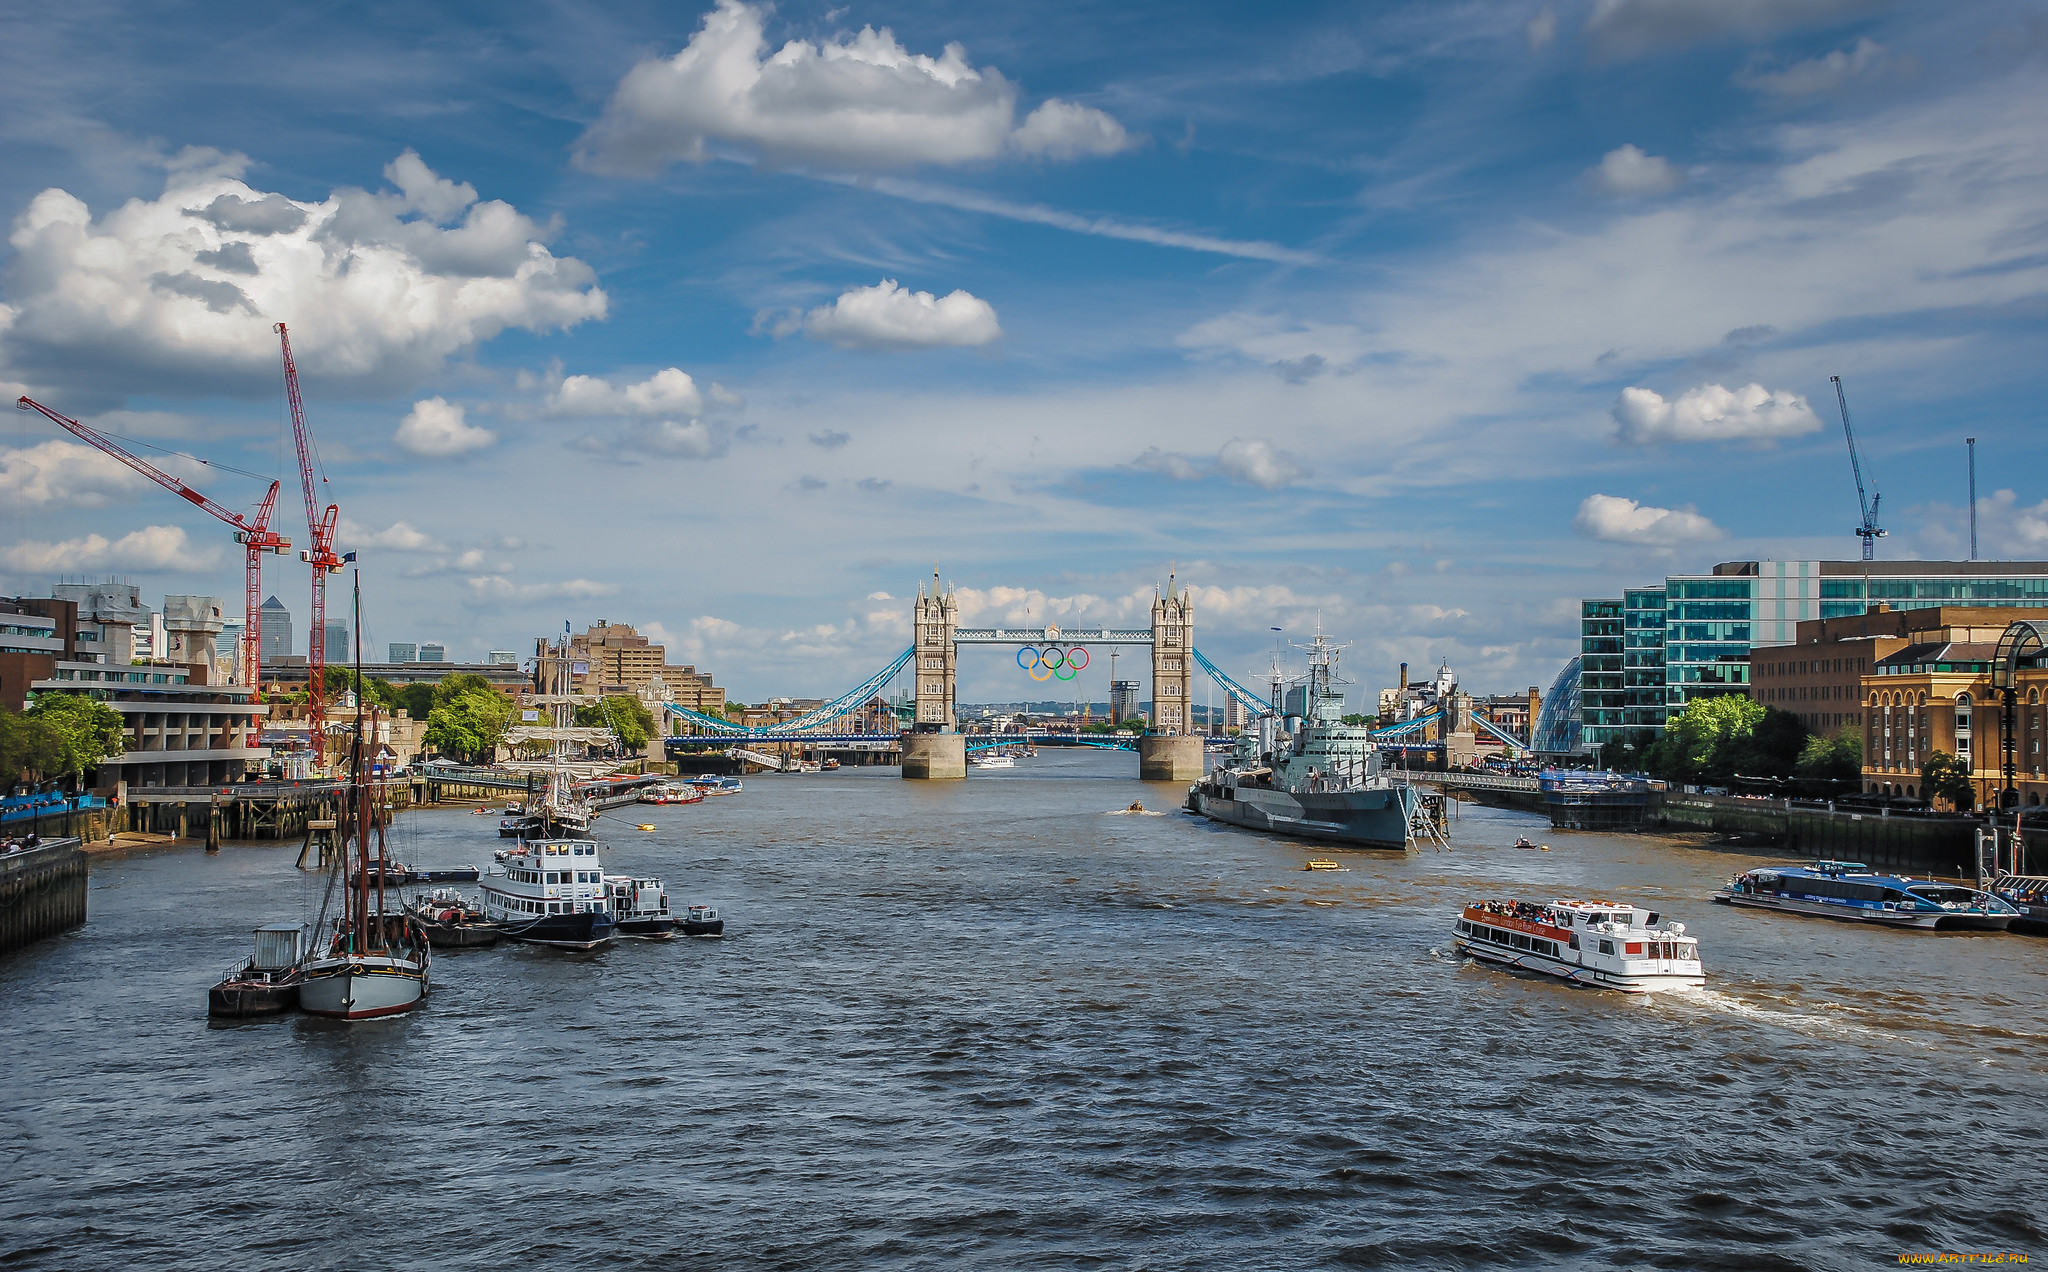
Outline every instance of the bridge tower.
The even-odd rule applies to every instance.
[[[1190,593],[1179,586],[1172,571],[1164,591],[1156,594],[1152,609],[1153,701],[1152,727],[1139,743],[1140,780],[1191,781],[1202,777],[1204,765],[1202,742],[1192,716],[1193,644],[1193,609]]]
[[[902,776],[907,779],[965,778],[965,738],[956,731],[955,700],[957,649],[955,641],[957,602],[951,587],[942,588],[936,569],[929,590],[920,585],[914,611],[915,720],[912,729],[902,734]]]

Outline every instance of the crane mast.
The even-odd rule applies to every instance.
[[[260,687],[261,609],[261,560],[263,553],[283,553],[291,542],[269,529],[281,486],[274,480],[253,519],[223,506],[131,452],[108,437],[24,395],[16,400],[17,409],[37,411],[83,441],[118,461],[235,529],[234,539],[245,547],[245,627],[236,662],[244,683],[255,689]]]
[[[1861,538],[1863,561],[1873,561],[1875,538],[1887,537],[1887,532],[1878,526],[1877,517],[1882,493],[1866,494],[1866,485],[1841,377],[1832,375],[1830,379],[1835,389],[1857,489],[1862,520],[1854,532]]]
[[[274,327],[281,340],[284,380],[301,477],[311,548],[300,551],[300,559],[311,566],[311,620],[308,635],[308,710],[309,742],[317,763],[324,763],[326,710],[325,687],[326,577],[341,570],[342,560],[332,548],[339,507],[330,504],[320,512],[310,442],[305,423],[297,373],[286,324],[279,322]]]

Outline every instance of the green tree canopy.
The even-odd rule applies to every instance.
[[[406,710],[411,719],[426,720],[435,706],[434,686],[427,683],[413,683],[402,686],[395,686],[393,698],[395,707]]]
[[[1920,770],[1923,781],[1922,795],[1930,800],[1938,798],[1945,800],[1959,811],[1970,811],[1976,804],[1976,792],[1967,763],[1956,756],[1942,751],[1933,751],[1924,762]]]
[[[1808,735],[1797,715],[1754,702],[1745,696],[1730,694],[1695,699],[1668,719],[1663,734],[1643,757],[1645,769],[1670,781],[1724,783],[1738,776],[1787,778],[1793,774]]]
[[[80,776],[124,751],[125,725],[119,712],[105,703],[78,693],[45,691],[24,713],[0,712],[0,775],[10,782],[25,774],[33,780]]]
[[[509,725],[513,710],[506,698],[481,677],[465,674],[450,677],[434,687],[435,704],[427,715],[423,741],[437,750],[476,763],[490,763]],[[452,682],[463,682],[454,693],[442,694]]]
[[[480,692],[502,697],[492,683],[483,676],[472,673],[457,673],[444,678],[433,686],[431,692],[433,706],[446,705],[457,698],[471,693]]]
[[[1826,737],[1816,735],[1808,738],[1801,751],[1796,767],[1797,775],[1824,788],[1820,793],[1841,788],[1844,784],[1860,782],[1862,773],[1862,752],[1860,735],[1846,731]]]
[[[627,752],[638,752],[654,737],[655,723],[652,715],[635,695],[613,695],[602,698],[599,702],[580,705],[575,708],[575,722],[578,726],[614,729]]]

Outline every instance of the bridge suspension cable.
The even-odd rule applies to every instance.
[[[1255,715],[1270,714],[1273,709],[1271,703],[1234,681],[1197,649],[1192,654],[1199,667],[1204,671],[1233,698]]]

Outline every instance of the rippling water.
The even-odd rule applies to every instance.
[[[1916,1250],[2016,1250],[2046,1257],[2038,1173],[2047,1121],[2048,941],[2005,935],[1892,933],[1710,906],[1712,888],[1750,859],[1649,838],[1553,833],[1537,818],[1466,808],[1447,851],[1309,874],[1304,846],[1168,815],[1118,815],[1134,799],[1171,810],[1179,792],[1135,782],[1131,756],[1055,752],[963,783],[902,783],[891,769],[748,779],[744,796],[607,815],[607,868],[661,874],[674,898],[717,903],[729,924],[723,941],[628,942],[589,956],[520,947],[438,954],[431,1006],[406,1018],[349,1026],[300,1017],[209,1029],[203,993],[263,921],[295,917],[312,887],[291,868],[296,846],[157,850],[97,862],[87,927],[0,960],[6,1101],[0,1111],[0,1267],[667,1268],[698,1260],[729,1267],[1865,1267]],[[1452,958],[1447,932],[1468,897],[1598,895],[1648,902],[1700,935],[1711,979],[1704,994],[1639,999],[1520,979]],[[427,866],[487,862],[496,821],[438,810],[400,820],[397,855]],[[1549,854],[1508,848],[1521,833],[1550,840]]]

